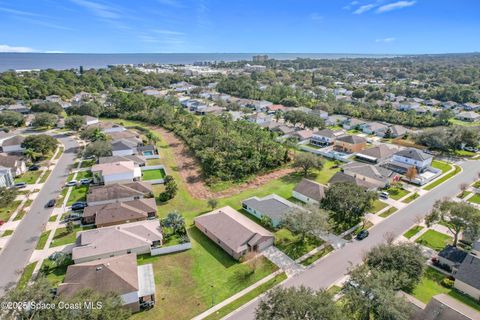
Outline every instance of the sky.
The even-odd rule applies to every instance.
[[[0,52],[120,53],[331,53],[406,54],[476,52],[480,51],[480,0],[210,0],[0,0]]]

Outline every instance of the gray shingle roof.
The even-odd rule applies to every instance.
[[[262,198],[254,197],[244,200],[242,203],[253,209],[263,215],[269,216],[270,218],[279,220],[283,219],[286,213],[292,208],[297,206],[289,201],[275,194],[271,194]]]
[[[399,151],[395,153],[395,155],[402,156],[406,158],[413,159],[419,161],[423,161],[433,157],[432,156],[423,152],[423,151],[413,148],[408,148]]]
[[[439,256],[448,260],[452,262],[458,263],[462,263],[465,258],[468,254],[464,251],[450,245],[447,245],[446,247],[439,252],[438,256]]]
[[[468,254],[461,264],[455,276],[456,280],[459,280],[477,289],[480,289],[480,258],[470,254]]]
[[[317,201],[319,201],[324,198],[325,192],[325,186],[322,185],[316,182],[306,179],[302,179],[300,183],[298,183],[294,190],[295,191],[299,193]]]
[[[354,144],[366,143],[368,141],[364,138],[359,136],[353,135],[345,135],[337,138],[338,141],[342,141],[347,143]]]

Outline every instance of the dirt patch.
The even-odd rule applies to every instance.
[[[248,182],[240,184],[226,190],[216,192],[212,192],[206,184],[203,178],[201,168],[199,162],[181,139],[177,137],[174,133],[163,128],[155,127],[150,128],[160,134],[166,142],[173,153],[179,174],[187,186],[187,188],[192,197],[203,200],[214,198],[222,198],[231,196],[240,193],[245,190],[250,189],[257,188],[274,179],[277,179],[295,171],[291,168],[281,169],[259,176]]]

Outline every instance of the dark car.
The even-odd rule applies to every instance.
[[[75,211],[78,210],[83,210],[86,206],[87,208],[87,204],[84,202],[78,201],[80,202],[76,202],[72,204],[71,209]]]
[[[56,200],[54,199],[52,199],[48,201],[46,205],[46,207],[54,207],[56,203]]]
[[[369,234],[368,230],[363,230],[359,232],[356,237],[357,240],[362,240],[369,236]]]
[[[32,171],[38,171],[40,167],[37,165],[33,165],[29,167],[29,170]]]
[[[28,185],[24,182],[20,182],[18,183],[17,183],[13,186],[18,189],[24,188]]]

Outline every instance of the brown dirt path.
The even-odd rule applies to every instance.
[[[192,197],[203,200],[214,198],[222,198],[234,195],[248,189],[258,188],[268,182],[294,172],[293,168],[284,168],[256,177],[249,182],[243,183],[222,191],[216,192],[211,191],[203,179],[200,165],[198,161],[185,144],[185,143],[172,132],[160,127],[150,126],[150,129],[160,134],[167,143],[172,152],[178,167],[179,173],[186,185],[188,190]]]

